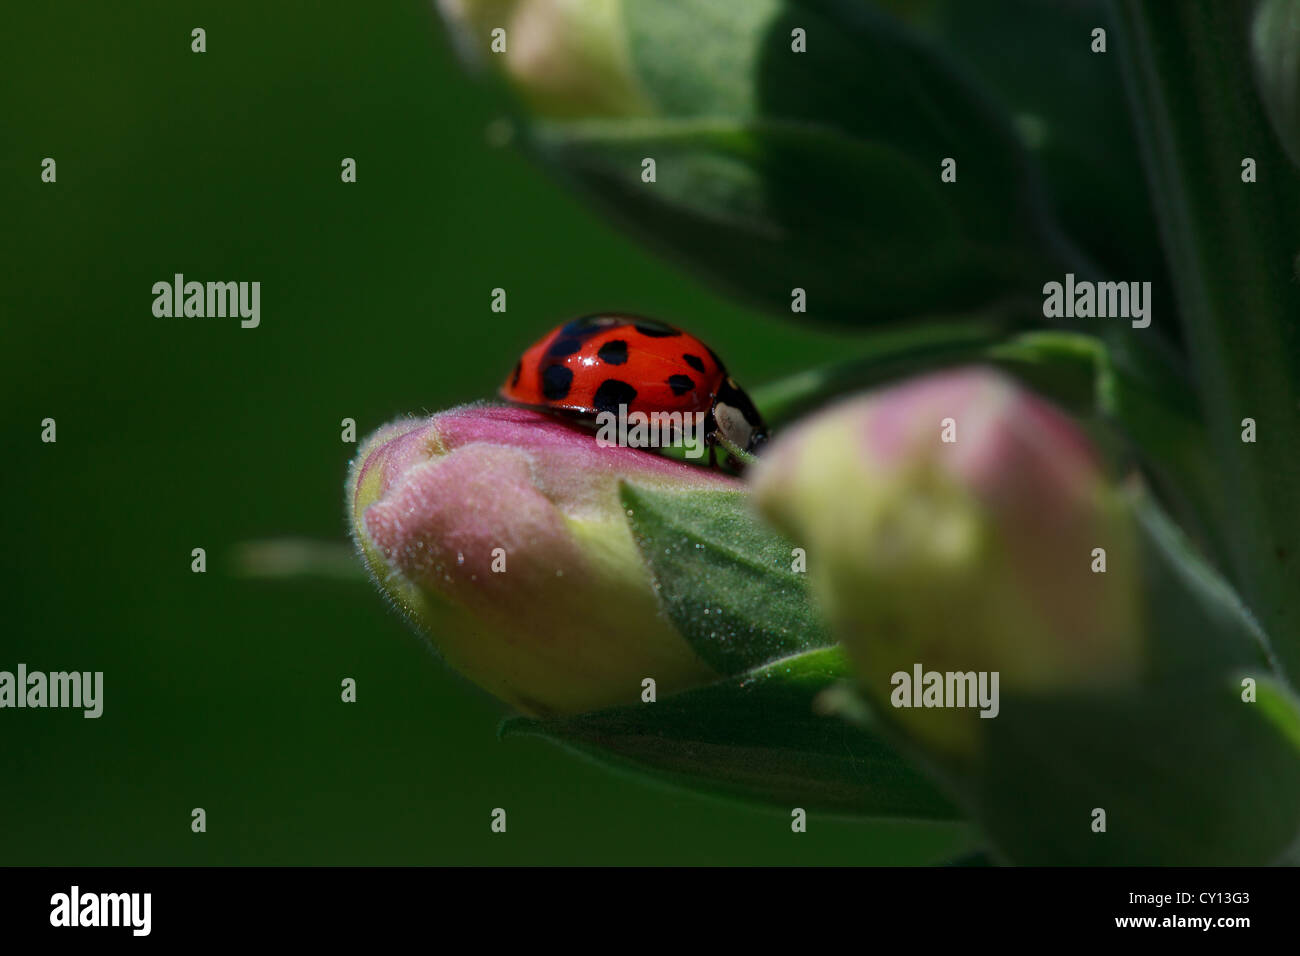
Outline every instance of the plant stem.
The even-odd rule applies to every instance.
[[[1175,281],[1186,340],[1205,410],[1230,520],[1222,532],[1228,543],[1235,577],[1250,606],[1270,634],[1276,653],[1294,684],[1300,676],[1300,344],[1300,289],[1292,263],[1300,246],[1300,176],[1280,148],[1264,114],[1253,83],[1248,32],[1248,3],[1113,0],[1119,35],[1113,43],[1123,62],[1166,253]],[[1247,156],[1256,160],[1258,182],[1242,181],[1242,162]],[[1243,418],[1256,421],[1257,441],[1242,442]]]

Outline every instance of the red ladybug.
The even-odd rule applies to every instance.
[[[626,407],[628,412],[705,412],[704,434],[712,463],[717,443],[734,452],[752,453],[767,437],[767,427],[747,394],[729,377],[719,357],[697,338],[669,325],[641,317],[622,315],[590,315],[559,326],[526,350],[499,393],[509,401],[582,417]]]

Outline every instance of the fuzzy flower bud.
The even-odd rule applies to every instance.
[[[963,711],[946,698],[917,705],[923,688],[911,687],[919,673],[997,674],[999,692],[1096,688],[1127,684],[1138,677],[1142,656],[1137,532],[1128,502],[1108,483],[1084,434],[1062,413],[995,372],[974,368],[933,374],[856,398],[820,413],[778,439],[754,474],[755,496],[763,513],[807,550],[810,585],[880,712],[934,746],[970,754],[981,724],[969,699]],[[977,708],[995,718],[997,703]]]
[[[349,469],[348,504],[354,538],[376,581],[452,666],[490,692],[530,715],[570,714],[639,700],[644,678],[654,678],[659,695],[706,682],[718,676],[694,652],[661,611],[655,587],[634,540],[619,498],[619,483],[670,493],[736,487],[738,483],[708,471],[635,449],[598,446],[590,433],[534,411],[494,406],[464,406],[422,420],[408,419],[387,425],[369,438]]]
[[[438,0],[438,4],[467,60],[497,63],[514,89],[538,115],[553,118],[588,116],[631,116],[649,113],[650,105],[633,72],[622,22],[622,0]]]

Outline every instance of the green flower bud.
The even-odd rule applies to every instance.
[[[915,672],[997,674],[997,693],[1114,688],[1135,682],[1143,663],[1138,536],[1130,505],[1106,479],[1081,431],[1064,415],[993,371],[967,369],[938,373],[853,399],[816,415],[779,438],[753,475],[756,499],[764,514],[807,551],[810,584],[871,699],[885,716],[933,748],[970,755],[979,747],[981,720],[972,706],[913,706]]]

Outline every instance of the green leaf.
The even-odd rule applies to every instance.
[[[1075,260],[1048,212],[1039,176],[1009,116],[936,48],[859,0],[637,0],[622,5],[630,65],[652,106],[652,115],[537,123],[528,139],[539,155],[626,223],[740,296],[789,318],[792,288],[805,289],[809,318],[859,326],[924,314],[967,311],[1009,296],[1037,294],[1044,267]],[[807,54],[791,52],[791,33],[805,29],[811,48]],[[941,162],[959,160],[956,182],[941,181]],[[656,160],[656,181],[642,181],[644,158]]]
[[[1291,681],[1300,681],[1300,507],[1300,413],[1300,282],[1296,281],[1296,250],[1300,248],[1300,176],[1280,145],[1251,78],[1250,4],[1121,0],[1114,4],[1120,26],[1116,38],[1148,163],[1147,176],[1155,198],[1166,255],[1175,281],[1185,340],[1200,391],[1222,494],[1232,513],[1220,524],[1231,551],[1233,578],[1270,635]],[[1240,438],[1245,417],[1257,421],[1257,442],[1245,444]],[[1257,182],[1242,182],[1244,157],[1256,160]]]
[[[1280,682],[1266,678],[1257,681],[1257,693],[1258,705],[1264,717],[1275,726],[1288,741],[1293,749],[1300,753],[1300,702]]]
[[[838,647],[809,651],[759,667],[712,685],[671,696],[659,701],[550,720],[511,718],[502,724],[500,736],[537,735],[614,766],[674,784],[777,805],[863,815],[945,820],[958,819],[954,806],[875,731],[814,712],[817,696],[846,676],[846,666]]]
[[[689,266],[707,272],[737,296],[789,316],[792,288],[804,288],[811,318],[861,325],[926,312],[962,310],[992,301],[1036,268],[1038,253],[981,229],[980,220],[961,221],[934,168],[922,167],[889,143],[855,139],[823,127],[767,120],[740,121],[729,119],[596,120],[534,127],[534,146],[631,230],[646,234]],[[641,182],[642,160],[648,156],[656,161],[656,182]]]
[[[1104,0],[978,0],[931,0],[891,4],[892,11],[908,26],[968,70],[1012,116],[1021,138],[1044,175],[1052,206],[1065,231],[1106,274],[1098,278],[1137,276],[1153,280],[1155,301],[1168,301],[1171,294],[1136,137],[1128,113],[1122,74],[1116,57],[1092,52],[1092,30],[1102,27],[1109,34],[1114,24]],[[1014,38],[1015,55],[1008,55],[1008,39]]]
[[[1199,681],[1161,685],[1124,698],[1030,699],[1002,695],[1002,711],[989,735],[986,768],[974,797],[977,815],[1006,858],[1021,864],[1263,865],[1276,860],[1300,833],[1300,751],[1259,704],[1243,703],[1234,688]],[[1092,831],[1094,807],[1106,812],[1106,832]]]
[[[735,674],[806,649],[825,646],[831,642],[807,595],[804,574],[792,571],[792,545],[761,522],[748,506],[748,496],[742,492],[663,493],[623,484],[620,495],[639,548],[649,566],[666,613],[702,659],[723,674]]]
[[[1210,566],[1166,513],[1147,495],[1138,495],[1136,509],[1143,549],[1142,576],[1145,591],[1146,631],[1151,649],[1150,675],[1155,682],[1175,684],[1194,679],[1218,687],[1223,674],[1246,670],[1268,675],[1277,665],[1266,634],[1230,584]]]

